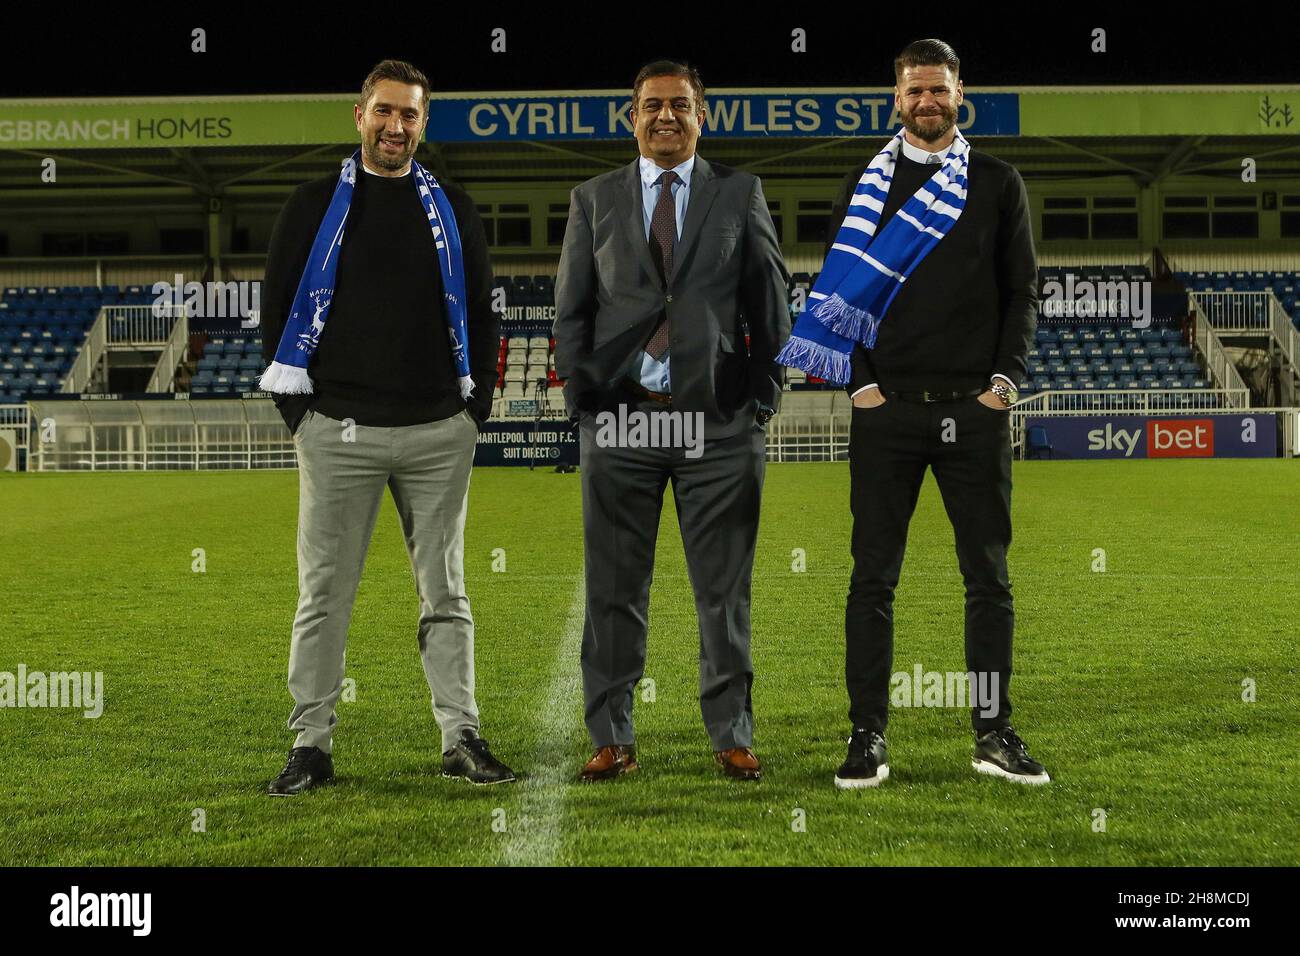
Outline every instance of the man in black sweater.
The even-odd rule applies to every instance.
[[[295,702],[288,726],[298,734],[286,767],[268,789],[272,795],[291,795],[332,780],[332,735],[343,679],[347,631],[366,552],[386,485],[391,489],[411,558],[420,604],[418,642],[436,719],[442,732],[443,774],[489,784],[515,779],[479,735],[473,671],[473,622],[463,583],[463,533],[469,480],[478,429],[490,413],[495,385],[500,323],[491,307],[492,275],[484,230],[473,201],[461,188],[443,183],[461,239],[467,303],[466,343],[474,389],[463,401],[449,337],[441,268],[429,219],[418,195],[411,164],[427,123],[428,80],[412,65],[388,59],[376,66],[364,83],[354,116],[361,143],[361,164],[345,219],[329,316],[307,368],[313,390],[306,394],[276,394],[275,402],[295,440],[300,480],[298,551],[300,597],[292,635],[288,683]],[[335,174],[296,188],[277,220],[268,252],[263,293],[263,358],[272,363],[311,249],[340,179]]]
[[[975,729],[975,770],[1025,783],[1046,783],[1048,776],[1010,726],[1013,608],[1006,558],[1010,542],[1011,455],[1008,410],[1023,379],[1037,316],[1037,271],[1025,188],[1017,170],[989,155],[970,150],[966,203],[955,224],[910,274],[882,319],[874,348],[855,347],[852,357],[850,454],[853,570],[846,612],[846,673],[852,728],[847,759],[834,778],[837,788],[874,787],[888,776],[885,733],[893,650],[892,603],[904,555],[907,531],[927,466],[932,469],[953,528],[965,590],[965,648]],[[876,233],[936,171],[954,140],[962,91],[957,54],[942,40],[920,40],[906,47],[895,61],[896,102],[905,135]],[[837,231],[866,165],[850,176],[831,219]]]

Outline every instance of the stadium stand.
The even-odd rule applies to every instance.
[[[1226,293],[1237,292],[1270,292],[1279,302],[1295,328],[1300,329],[1300,272],[1211,272],[1200,271],[1196,272],[1178,272],[1174,274],[1189,291]],[[1211,305],[1211,321],[1219,317],[1212,311],[1227,304],[1220,301]]]
[[[109,305],[148,305],[154,298],[147,286],[105,286],[7,287],[0,298],[0,403],[17,402],[58,392],[100,308]]]
[[[1105,391],[1125,389],[1182,390],[1215,387],[1185,328],[1168,322],[1140,330],[1114,321],[1084,319],[1071,322],[1041,314],[1022,394],[1045,391]],[[0,404],[58,392],[100,307],[112,305],[145,305],[153,300],[148,286],[7,287],[0,298]],[[498,357],[498,397],[511,400],[532,397],[539,378],[558,389],[553,342],[538,322],[504,320]],[[259,338],[234,336],[199,342],[188,380],[191,395],[243,394],[255,390],[262,367]],[[1300,272],[1179,272],[1175,276],[1191,292],[1272,292],[1297,329],[1300,325]],[[519,307],[554,308],[554,277],[550,275],[498,276],[495,287],[503,292],[507,311]],[[1053,266],[1040,269],[1040,284],[1072,273],[1080,279],[1119,281],[1150,278],[1145,266]],[[791,369],[787,379],[791,390],[827,389],[826,383]],[[795,272],[789,287],[807,293],[817,280],[818,273]],[[792,296],[792,314],[799,301]]]

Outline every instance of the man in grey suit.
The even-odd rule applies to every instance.
[[[581,773],[584,780],[610,779],[637,769],[631,695],[644,672],[650,583],[663,491],[671,479],[700,629],[700,706],[716,760],[733,779],[758,779],[762,771],[752,749],[750,590],[765,460],[765,425],[780,403],[781,373],[773,360],[790,333],[786,271],[759,178],[702,159],[694,152],[704,119],[704,89],[697,72],[685,64],[659,60],[644,67],[635,79],[631,114],[641,155],[627,166],[589,180],[573,190],[556,287],[556,364],[570,417],[579,419],[585,544],[586,612],[581,657],[586,724],[596,751]],[[651,422],[648,439],[637,423]]]

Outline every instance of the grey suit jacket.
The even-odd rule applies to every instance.
[[[783,375],[773,360],[789,335],[788,274],[758,177],[709,162],[696,155],[684,225],[674,256],[674,271],[665,288],[645,234],[638,161],[587,181],[573,189],[555,290],[556,314],[553,330],[558,378],[565,379],[566,407],[571,419],[602,407],[648,341],[663,312],[670,320],[669,350],[674,411],[703,412],[706,438],[726,437],[753,425],[758,402],[778,408]],[[749,342],[747,346],[741,323],[748,325]]]

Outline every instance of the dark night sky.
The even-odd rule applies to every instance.
[[[640,23],[629,18],[630,11],[656,8],[624,2],[614,5],[544,5],[554,13],[520,12],[485,3],[445,24],[435,18],[441,5],[384,5],[380,20],[344,19],[331,4],[317,18],[310,3],[297,6],[302,16],[235,16],[214,5],[211,13],[59,14],[57,21],[6,30],[0,65],[0,97],[352,92],[375,61],[390,56],[412,60],[428,74],[436,90],[621,88],[629,86],[638,65],[663,55],[693,61],[710,87],[892,86],[891,57],[909,40],[937,34],[954,45],[962,59],[962,78],[968,86],[1278,83],[1300,84],[1294,22],[1279,5],[1239,4],[1242,16],[1234,20],[1225,4],[1207,21],[1185,4],[1153,11],[1136,3],[1110,5],[1052,4],[931,3],[927,14],[883,13],[874,27],[859,25],[848,12],[768,13],[738,25],[735,19],[664,4],[680,21],[666,26],[652,15]],[[197,25],[207,29],[208,53],[190,53],[190,30]],[[790,30],[798,26],[808,30],[808,54],[790,52]],[[1092,28],[1107,29],[1108,53],[1095,55],[1089,48]],[[489,52],[490,29],[507,29],[508,53]],[[432,17],[426,22],[410,22],[407,9]],[[906,4],[883,3],[876,9],[907,10]],[[772,9],[752,2],[730,9]],[[861,12],[870,5],[857,2],[845,10]],[[802,1],[789,7],[812,10],[814,5]]]

